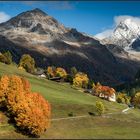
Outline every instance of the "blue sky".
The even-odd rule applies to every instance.
[[[15,16],[20,13],[24,11],[30,10],[35,8],[39,8],[41,9],[51,16],[52,16],[65,25],[64,26],[77,28],[78,31],[84,32],[93,35],[95,35],[105,30],[112,28],[114,25],[114,17],[123,16],[130,15],[128,16],[136,17],[140,17],[140,2],[114,2],[116,1],[110,2],[104,2],[100,1],[100,2],[91,1],[87,2],[73,1],[56,1],[44,2],[39,1],[37,2],[33,1],[23,2],[25,1],[17,2],[2,2],[1,0],[0,5],[0,21],[4,21],[11,17]]]

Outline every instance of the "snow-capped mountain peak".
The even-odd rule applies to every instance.
[[[134,40],[135,37],[136,39],[140,31],[140,25],[139,25],[133,21],[131,20],[133,19],[126,19],[125,21],[121,22],[120,23],[116,28],[114,31],[113,36],[113,38],[122,39],[130,40]],[[129,42],[128,40],[128,44],[129,46]],[[125,43],[124,45],[126,45]]]
[[[126,19],[119,22],[116,26],[112,33],[111,33],[109,37],[106,37],[106,38],[102,40],[103,44],[107,44],[106,45],[111,52],[116,55],[122,57],[131,58],[129,57],[140,60],[140,28],[140,21],[133,18],[126,18]]]
[[[125,50],[129,50],[133,49],[132,47],[133,41],[134,43],[136,39],[137,41],[137,37],[138,39],[140,35],[140,24],[136,22],[132,19],[130,18],[128,18],[124,20],[119,23],[115,28],[113,32],[109,37],[110,38],[106,38],[105,40],[107,43],[108,44],[113,44],[117,46],[121,47]]]

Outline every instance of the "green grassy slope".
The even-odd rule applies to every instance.
[[[15,74],[26,77],[30,81],[32,86],[32,90],[39,92],[51,103],[52,109],[52,119],[68,117],[69,112],[73,112],[74,116],[88,115],[86,118],[78,118],[74,119],[62,120],[52,121],[51,127],[47,131],[41,138],[128,138],[135,138],[140,137],[140,135],[137,129],[140,128],[139,124],[135,123],[140,117],[139,110],[130,111],[131,115],[127,114],[117,115],[112,115],[111,118],[99,117],[93,117],[89,116],[87,112],[94,112],[95,108],[94,106],[96,101],[100,99],[91,95],[86,94],[71,88],[71,86],[67,83],[58,83],[37,77],[27,73],[19,70],[14,66],[10,66],[0,63],[0,75],[7,74]],[[4,126],[8,124],[5,115],[2,115],[0,123],[0,138],[12,138],[10,137],[19,138],[26,138],[27,136],[17,133],[15,129],[12,125]],[[105,113],[119,113],[128,106],[102,100],[106,108]],[[127,135],[121,135],[125,133]],[[131,122],[126,122],[128,120]]]

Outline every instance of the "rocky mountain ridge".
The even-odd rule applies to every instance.
[[[35,58],[36,66],[45,68],[50,65],[60,66],[65,68],[67,70],[74,66],[80,71],[87,73],[94,81],[98,81],[104,84],[110,85],[114,85],[133,79],[135,73],[140,66],[139,62],[130,61],[126,59],[119,58],[115,56],[109,51],[105,45],[101,44],[99,40],[95,39],[95,38],[80,32],[75,29],[71,28],[67,28],[52,17],[51,17],[39,9],[35,9],[30,11],[24,12],[4,23],[0,24],[0,51],[2,52],[8,50],[12,53],[14,61],[18,63],[21,56],[26,53],[30,54],[31,56]]]

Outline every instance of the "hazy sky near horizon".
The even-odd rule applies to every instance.
[[[101,32],[112,29],[118,19],[117,17],[124,17],[128,16],[140,18],[140,2],[117,2],[113,1],[108,2],[98,1],[100,2],[94,1],[87,1],[89,2],[83,1],[45,1],[23,1],[19,2],[1,1],[0,4],[0,22],[3,22],[7,20],[12,17],[13,17],[22,12],[36,8],[39,8],[44,11],[49,15],[54,17],[55,18],[60,22],[66,26],[75,28],[79,31],[87,33],[93,35],[95,35]]]

